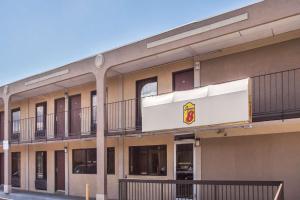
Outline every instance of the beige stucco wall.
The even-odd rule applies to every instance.
[[[113,102],[122,100],[122,90],[119,89],[123,87],[123,94],[124,100],[136,98],[136,81],[153,77],[157,77],[158,85],[158,94],[169,93],[167,92],[172,92],[172,73],[178,71],[194,67],[193,66],[193,59],[185,59],[173,63],[169,63],[164,65],[158,66],[154,66],[150,68],[128,73],[123,76],[123,80],[122,82],[122,77],[117,77],[109,78],[107,82],[108,92],[108,102]]]
[[[202,162],[202,179],[223,180],[284,180],[285,195],[285,199],[290,200],[300,199],[299,189],[300,183],[300,175],[299,171],[300,161],[300,145],[300,132],[295,133],[277,134],[268,135],[254,136],[228,137],[205,139],[201,140]]]
[[[299,68],[300,66],[300,61],[299,57],[300,51],[300,39],[295,39],[277,44],[259,48],[239,53],[229,55],[204,61],[201,62],[201,86],[218,83],[250,77],[263,74],[276,72],[284,70]]]
[[[20,108],[21,112],[21,118],[34,117],[35,117],[35,112],[36,104],[38,103],[47,102],[47,113],[49,114],[53,114],[54,112],[55,100],[64,97],[64,93],[67,92],[69,96],[78,95],[76,94],[81,94],[81,108],[90,107],[90,98],[91,92],[95,90],[96,87],[94,82],[70,88],[66,90],[62,90],[55,92],[49,93],[44,95],[28,98],[27,99],[11,103],[11,109]]]

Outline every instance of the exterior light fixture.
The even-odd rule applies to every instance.
[[[195,138],[195,147],[200,147],[200,138]]]
[[[66,145],[64,148],[64,152],[67,153],[68,153],[68,147]]]

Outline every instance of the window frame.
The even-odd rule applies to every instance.
[[[45,134],[47,129],[47,124],[46,120],[47,116],[47,102],[40,102],[42,103],[37,103],[35,109],[35,132],[37,136],[40,133]],[[37,111],[38,113],[38,107],[43,107],[43,114],[42,118],[43,117],[42,121],[43,125],[42,124],[43,129],[39,130],[38,129],[38,116],[39,118]]]
[[[93,116],[94,109],[97,109],[97,90],[96,92],[95,90],[91,92],[90,97],[91,113],[91,131],[92,133],[96,133],[97,128],[97,110],[95,110],[96,115],[95,117],[96,119],[94,119],[94,114]],[[96,104],[94,107],[93,102],[94,104],[93,99],[94,95],[96,98]]]
[[[195,74],[194,75],[195,71],[194,73],[194,68],[188,68],[186,69],[185,69],[177,71],[172,72],[172,91],[175,92],[175,77],[176,75],[188,72],[193,71],[193,87],[190,89],[192,89],[196,88],[194,86],[194,80],[195,82],[194,78]]]
[[[36,161],[35,164],[35,179],[38,180],[47,180],[47,151],[36,151],[35,160]],[[38,175],[39,171],[38,173],[38,166],[37,168],[38,164],[38,154],[42,154],[43,158],[43,178],[39,178]]]
[[[115,175],[115,165],[116,167],[115,162],[115,147],[108,147],[107,150],[107,174],[110,175]],[[114,153],[112,154],[113,158],[113,162],[109,162],[109,156],[110,154],[108,153]],[[110,166],[111,165],[113,166]],[[113,171],[110,171],[111,170]]]
[[[76,175],[77,174],[97,174],[97,149],[95,148],[85,148],[81,149],[72,149],[72,174]],[[75,166],[74,162],[75,152],[77,151],[83,151],[85,160],[83,164],[84,164],[86,169],[82,172],[76,173],[75,170]],[[96,163],[95,172],[92,171],[92,172],[88,170],[87,164],[89,159],[88,152],[92,151],[95,151],[95,161]],[[76,166],[77,168],[77,165]]]
[[[21,110],[19,106],[18,108],[12,109],[11,112],[11,123],[12,121],[11,126],[11,133],[14,134],[20,134],[21,130],[21,123],[20,125],[21,117]],[[14,115],[13,115],[15,112],[19,112],[19,119],[17,120],[14,120]],[[15,125],[13,124],[17,121],[18,121],[18,129],[19,130],[15,131],[14,130]]]
[[[167,145],[165,144],[161,144],[163,145],[155,145],[137,146],[129,146],[128,151],[129,149],[129,175],[140,176],[167,176],[168,166],[167,153]],[[146,160],[147,162],[147,170],[146,174],[143,174],[135,172],[133,171],[139,171],[137,170],[131,170],[131,166],[135,166],[131,164],[137,159],[134,159],[132,156],[131,150],[132,152],[135,148],[140,150],[145,149],[147,153],[146,157],[147,156]],[[162,163],[158,163],[158,167],[160,165],[165,165],[165,172],[163,173],[156,172],[154,175],[154,173],[150,173],[150,168],[148,164],[151,161],[149,160],[151,151],[155,150],[159,150],[159,149],[157,148],[161,148],[160,150],[163,150],[165,154],[165,160],[161,162],[164,162]],[[140,151],[139,153],[141,153]]]

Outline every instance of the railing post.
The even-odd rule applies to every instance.
[[[65,99],[65,129],[64,133],[65,131],[64,137],[67,138],[69,137],[69,96],[67,92],[66,91],[64,95]]]
[[[284,185],[282,181],[282,185],[280,197],[281,200],[284,200]]]
[[[165,199],[163,197],[163,191],[164,193],[163,187],[163,183],[161,183],[161,200]]]
[[[217,200],[217,185],[214,185],[214,199]]]

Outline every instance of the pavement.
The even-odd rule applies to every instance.
[[[67,196],[60,194],[55,194],[41,193],[35,192],[19,191],[13,190],[11,194],[4,194],[2,190],[0,193],[0,200],[83,200],[86,198],[79,197]]]

